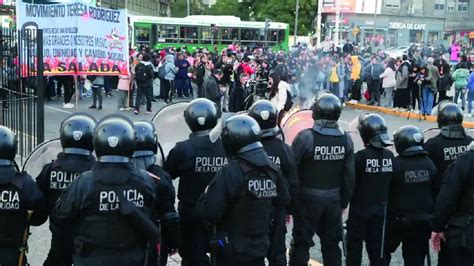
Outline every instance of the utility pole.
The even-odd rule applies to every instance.
[[[299,0],[296,0],[295,14],[295,18],[294,33],[294,45],[296,45],[297,44],[298,28],[299,10]]]
[[[335,26],[335,37],[334,39],[336,47],[338,47],[339,43],[339,36],[340,18],[340,11],[341,5],[340,7],[341,1],[342,0],[336,0],[336,9]]]
[[[373,32],[372,41],[375,48],[375,42],[376,28],[377,12],[379,0],[376,0],[374,12],[373,27]]]
[[[318,2],[317,18],[316,25],[317,23],[316,29],[317,43],[317,47],[319,47],[321,43],[322,33],[322,14],[323,4],[323,0],[317,0]]]
[[[187,0],[187,16],[190,16],[190,0]]]

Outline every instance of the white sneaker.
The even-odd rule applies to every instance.
[[[465,116],[463,117],[471,118],[472,116],[472,114],[468,113],[467,113],[463,115]]]
[[[128,109],[124,108],[120,108],[119,111],[126,111]]]
[[[63,108],[66,109],[73,109],[74,108],[74,104],[70,103],[65,103],[64,105],[63,103]]]

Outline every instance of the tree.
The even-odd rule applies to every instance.
[[[186,17],[187,15],[187,0],[174,0],[170,6],[171,17]],[[189,0],[190,2],[190,15],[200,15],[204,13],[205,9],[201,1],[199,0]]]

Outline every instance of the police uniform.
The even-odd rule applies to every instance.
[[[136,144],[136,133],[132,122],[127,118],[116,114],[103,118],[96,128],[94,138],[94,146],[97,157],[97,162],[91,170],[82,174],[63,193],[51,215],[51,222],[52,230],[63,230],[72,223],[79,225],[77,235],[74,240],[74,265],[122,265],[133,266],[144,265],[149,254],[147,246],[151,243],[157,243],[159,239],[159,231],[155,222],[157,218],[155,210],[157,188],[147,172],[134,168],[130,163]]]
[[[157,262],[163,266],[167,264],[167,258],[169,253],[179,247],[179,217],[175,208],[175,201],[176,193],[170,175],[155,163],[158,150],[159,143],[156,129],[152,123],[145,121],[134,122],[134,126],[137,133],[137,145],[132,159],[132,163],[136,169],[146,170],[150,175],[156,186],[156,192],[157,196],[156,209],[157,214],[161,219],[159,223],[161,231],[161,239],[160,243],[156,243],[159,247],[159,255],[157,249],[153,249],[149,261],[150,265],[157,265]]]
[[[290,265],[306,265],[309,258],[309,248],[314,245],[312,239],[315,232],[320,237],[324,264],[341,265],[341,252],[338,244],[341,239],[341,210],[347,208],[351,196],[354,184],[354,153],[352,139],[337,127],[336,121],[331,124],[328,123],[325,127],[320,127],[317,122],[312,129],[305,130],[299,133],[292,145],[298,167],[299,187],[299,202],[306,207],[303,213],[294,216],[293,239],[290,255]]]
[[[248,115],[255,119],[262,130],[262,137],[261,142],[265,151],[268,155],[270,159],[281,171],[285,179],[289,186],[289,191],[292,198],[297,194],[298,188],[297,168],[293,152],[290,147],[278,137],[282,131],[277,127],[278,111],[274,104],[267,100],[259,100],[252,105],[248,111]],[[269,238],[271,243],[267,257],[270,266],[280,266],[287,265],[286,256],[286,216],[287,212],[293,213],[295,206],[295,202],[291,202],[289,209],[274,209],[272,213],[272,219]]]
[[[23,242],[24,233],[30,225],[40,225],[40,218],[35,214],[44,212],[44,197],[32,178],[26,173],[16,171],[13,161],[17,150],[17,143],[14,134],[6,127],[0,125],[0,265],[5,266],[9,266],[26,265],[26,258],[23,257],[23,264],[20,264],[20,249],[24,248],[25,253],[27,249]]]
[[[222,167],[227,164],[227,160],[220,138],[213,143],[209,137],[210,130],[217,124],[217,110],[214,103],[206,99],[197,99],[190,102],[184,113],[186,123],[193,133],[191,133],[188,140],[177,143],[175,147],[170,151],[165,163],[164,168],[170,175],[172,179],[179,178],[178,197],[179,201],[178,206],[178,210],[180,217],[180,236],[181,234],[179,253],[186,265],[194,266],[209,265],[209,259],[206,254],[209,244],[209,230],[202,219],[196,213],[196,204],[199,197],[203,192],[215,174]]]
[[[433,231],[437,233],[444,232],[445,238],[445,242],[441,250],[444,249],[448,262],[452,265],[466,266],[474,264],[474,180],[473,175],[474,167],[474,144],[471,144],[469,151],[464,154],[459,156],[455,162],[447,169],[440,192],[433,210],[431,221]]]
[[[342,235],[341,226],[342,210],[347,208],[354,186],[354,150],[351,138],[343,131],[339,127],[337,123],[341,113],[342,105],[339,99],[331,94],[323,94],[317,99],[312,108],[314,124],[313,128],[305,130],[299,133],[292,144],[298,168],[299,188],[298,198],[299,204],[306,206],[304,211],[299,211],[294,217],[293,238],[290,251],[290,266],[307,265],[309,258],[309,248],[315,244],[312,239],[315,233],[320,237],[324,265],[341,265],[341,251],[338,245]]]
[[[428,241],[430,236],[429,218],[433,206],[432,189],[433,184],[432,180],[436,173],[436,167],[422,147],[423,139],[422,133],[416,127],[410,126],[404,126],[395,135],[395,143],[396,149],[399,154],[395,159],[394,166],[394,173],[390,185],[388,207],[387,240],[387,258],[390,262],[390,255],[402,244],[403,257],[405,265],[424,265],[425,256],[429,253]],[[402,147],[404,145],[398,145],[398,135],[403,135],[405,131],[408,135],[413,136],[417,143],[416,145],[412,144]]]
[[[384,265],[383,258],[381,258],[381,251],[384,219],[390,181],[393,170],[393,164],[394,156],[392,152],[384,148],[376,148],[371,145],[355,154],[355,167],[356,179],[354,193],[352,197],[347,224],[347,265],[361,265],[362,253],[362,242],[365,241],[367,251],[371,265]]]
[[[267,254],[269,247],[269,231],[272,208],[285,208],[290,199],[287,185],[277,168],[273,166],[267,155],[263,149],[258,137],[260,129],[256,121],[246,115],[236,115],[225,122],[222,138],[227,153],[233,159],[217,173],[204,194],[200,198],[197,207],[197,212],[208,220],[217,223],[217,229],[212,242],[217,242],[217,265],[264,265],[264,258]],[[249,134],[253,134],[245,144],[240,145],[242,139],[247,138]],[[245,137],[228,137],[224,134],[233,135],[234,133]]]
[[[369,114],[360,118],[358,129],[366,148],[360,151],[355,154],[355,184],[354,193],[352,196],[347,225],[347,265],[361,265],[363,240],[365,242],[367,251],[371,265],[385,265],[381,248],[385,244],[383,243],[384,226],[389,186],[393,171],[393,165],[394,157],[393,153],[385,148],[392,144],[387,133],[387,127],[384,119],[379,114]]]
[[[44,223],[54,208],[57,201],[65,189],[82,173],[90,170],[95,162],[95,158],[90,155],[79,155],[75,154],[59,153],[57,159],[45,166],[40,174],[35,180],[45,197],[46,203],[46,211],[42,216],[41,222]],[[72,265],[73,242],[73,238],[71,230],[66,230],[59,232],[54,232],[52,235],[50,251],[44,265]]]

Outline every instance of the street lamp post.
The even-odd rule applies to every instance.
[[[322,17],[323,1],[319,0],[318,1],[317,19],[316,24],[317,24],[316,28],[317,46],[319,47],[320,43],[321,45],[322,29]]]
[[[341,8],[340,4],[341,1],[336,0],[336,7],[335,24],[335,39],[334,37],[336,47],[338,47],[339,43],[340,21],[340,8]]]
[[[374,12],[373,30],[373,32],[372,41],[375,48],[375,43],[376,27],[377,12],[379,0],[376,0]]]
[[[190,0],[187,0],[187,16],[190,16]]]
[[[297,43],[297,36],[298,26],[299,10],[299,0],[296,0],[296,5],[295,10],[296,8],[295,17],[294,34],[294,45],[298,44]]]

